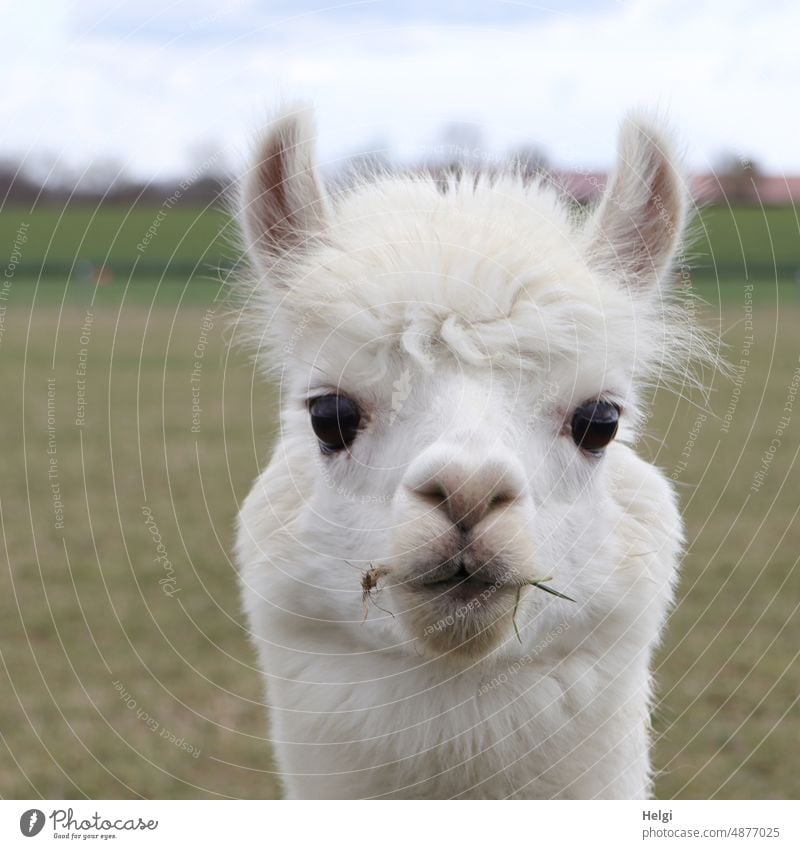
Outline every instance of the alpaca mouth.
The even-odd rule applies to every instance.
[[[481,571],[470,573],[461,562],[455,570],[448,570],[450,574],[443,574],[442,569],[438,568],[414,581],[414,586],[429,595],[441,598],[451,598],[460,602],[467,601],[478,603],[483,600],[487,600],[502,587],[503,582]]]

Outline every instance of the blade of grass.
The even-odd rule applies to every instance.
[[[522,589],[528,585],[536,587],[555,596],[571,602],[576,603],[576,600],[550,587],[543,585],[547,582],[552,580],[552,576],[528,582],[519,585],[512,614],[512,623],[518,640],[522,645],[522,640],[516,620],[516,617],[521,596]]]
[[[532,582],[531,585],[543,590],[546,592],[563,599],[576,603],[576,600],[563,593],[552,588],[544,585],[539,582]]]

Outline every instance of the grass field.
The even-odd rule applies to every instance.
[[[30,221],[24,268],[1,293],[0,372],[6,413],[0,470],[0,511],[4,567],[0,575],[0,794],[5,797],[270,797],[278,793],[265,734],[259,681],[240,615],[230,545],[237,506],[266,457],[276,416],[270,390],[256,381],[247,357],[226,345],[223,312],[214,282],[135,274],[96,289],[78,278],[30,277],[30,267],[48,257],[135,260],[135,245],[156,213],[137,209],[137,221],[105,211],[87,228],[89,211],[77,210],[75,219],[13,211],[2,219],[1,241],[8,256],[20,221]],[[770,253],[759,235],[764,227],[773,238],[778,266],[800,264],[795,213],[782,209],[766,220],[760,211],[705,211],[718,265],[730,269],[741,263],[740,235],[748,256],[759,256],[751,330],[744,274],[702,278],[707,321],[720,322],[735,366],[748,336],[753,340],[740,386],[717,378],[711,396],[712,414],[660,392],[641,450],[674,477],[681,489],[690,542],[677,608],[657,664],[661,698],[655,719],[659,797],[800,797],[800,779],[793,756],[800,738],[800,612],[798,452],[800,448],[800,400],[787,412],[786,399],[800,372],[800,303],[792,276],[769,274]],[[217,264],[226,249],[217,236],[224,219],[178,209],[168,215],[146,252],[151,260]],[[203,344],[199,431],[193,432],[191,374],[198,344]]]
[[[11,244],[21,221],[27,225],[28,242],[23,257],[26,272],[36,276],[50,268],[61,281],[65,267],[79,278],[81,262],[117,266],[116,284],[132,271],[135,275],[154,276],[154,269],[169,282],[189,276],[207,277],[213,268],[229,266],[238,259],[234,229],[228,216],[218,208],[184,208],[177,204],[160,217],[158,207],[71,205],[67,210],[57,207],[42,207],[32,211],[18,207],[5,207],[0,222],[0,244]],[[695,238],[690,255],[695,269],[695,278],[703,283],[743,276],[767,279],[796,276],[800,262],[798,240],[800,213],[791,207],[763,208],[757,206],[729,207],[715,206],[698,210],[694,220]]]

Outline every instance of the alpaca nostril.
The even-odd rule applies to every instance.
[[[428,481],[423,485],[414,489],[415,494],[434,509],[442,510],[450,520],[462,533],[466,533],[474,523],[469,521],[469,517],[463,514],[465,509],[458,495],[453,498],[439,481]]]
[[[439,481],[433,480],[429,480],[418,486],[413,489],[414,493],[434,507],[443,507],[447,501],[449,496],[443,485]]]
[[[488,512],[509,506],[517,500],[518,494],[509,490],[503,490],[505,491],[494,492],[488,499]]]

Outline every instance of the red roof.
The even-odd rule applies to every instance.
[[[768,205],[780,205],[800,202],[800,176],[784,176],[760,175],[752,178],[746,174],[732,177],[713,173],[691,175],[689,181],[693,197],[700,203],[735,202],[745,200],[752,203]],[[562,171],[552,173],[551,178],[565,193],[580,202],[596,200],[601,194],[608,176],[602,172],[580,171]]]

